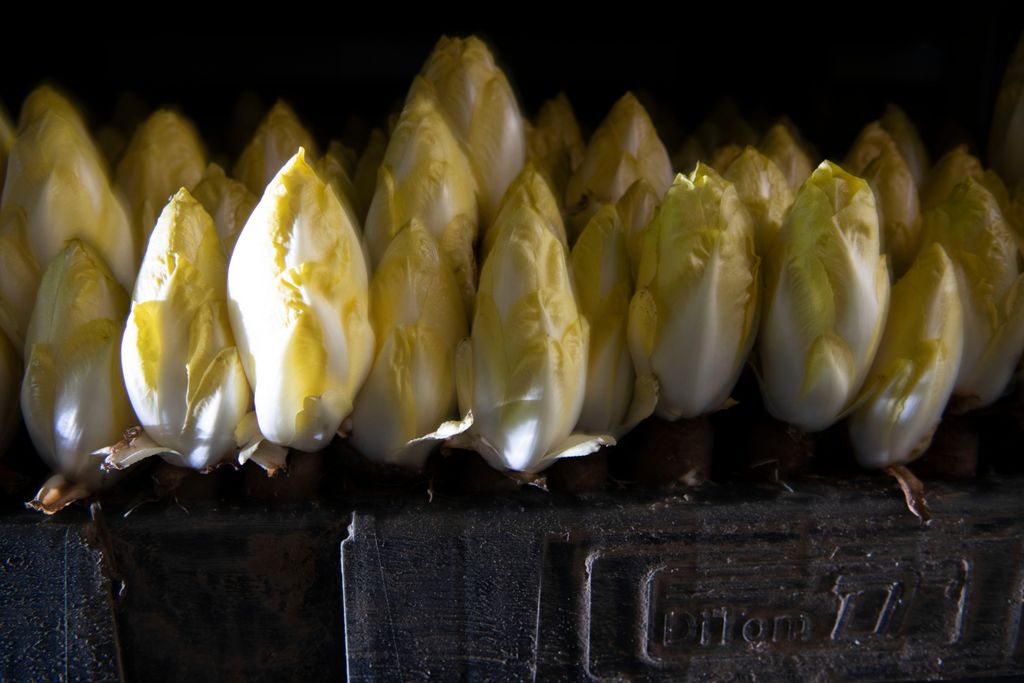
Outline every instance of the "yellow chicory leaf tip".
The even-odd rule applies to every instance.
[[[191,121],[174,111],[159,110],[148,117],[137,129],[117,168],[116,186],[126,203],[132,222],[139,250],[143,251],[158,216],[170,196],[181,187],[193,189],[203,177],[206,166],[204,147]]]
[[[507,220],[509,216],[521,206],[529,206],[544,219],[544,223],[568,251],[567,239],[559,205],[557,200],[545,178],[532,163],[528,162],[516,179],[509,187],[499,206],[494,223],[489,227],[484,236],[481,248],[482,260],[486,259],[496,241],[500,228]]]
[[[227,176],[224,170],[216,164],[209,164],[204,175],[191,194],[200,202],[213,220],[221,240],[224,252],[229,258],[240,233],[258,201],[258,197],[251,193],[242,183]]]
[[[813,161],[802,148],[794,137],[789,128],[784,123],[779,123],[772,126],[765,134],[758,148],[776,164],[786,177],[795,193],[810,175],[814,167]]]
[[[945,201],[956,186],[968,178],[980,179],[984,172],[983,168],[979,160],[969,152],[967,145],[958,145],[939,158],[928,174],[926,182],[921,188],[920,197],[921,211],[928,211],[933,209]]]
[[[921,237],[921,215],[919,201],[919,192],[910,167],[900,152],[892,137],[877,124],[871,124],[865,129],[851,153],[848,168],[861,168],[856,173],[868,181],[875,195],[882,232],[883,251],[889,256],[895,278],[901,277],[914,261],[920,247]]]
[[[261,122],[254,136],[239,158],[234,167],[233,176],[243,183],[255,196],[262,196],[266,187],[286,162],[294,156],[300,147],[304,149],[313,157],[317,157],[317,148],[311,135],[301,122],[292,108],[282,100],[278,100]]]
[[[768,157],[749,145],[728,167],[723,174],[724,178],[733,183],[740,198],[750,213],[755,228],[757,253],[762,255],[766,253],[781,228],[786,212],[795,200],[795,193],[785,176],[776,164]]]
[[[563,92],[543,103],[528,134],[529,148],[529,158],[546,178],[560,204],[564,201],[566,186],[571,175],[582,161],[585,148],[577,119],[567,96]]]
[[[590,218],[603,204],[617,202],[636,180],[645,179],[660,196],[671,186],[673,174],[668,154],[647,112],[632,93],[627,93],[614,104],[609,113],[590,139],[582,162],[570,178],[566,190],[566,208],[570,215],[570,242],[574,242]]]
[[[867,125],[861,130],[847,154],[843,164],[845,168],[855,175],[862,176],[868,165],[887,148],[896,149],[895,143],[892,137],[877,120]]]
[[[928,153],[914,124],[904,111],[897,105],[890,103],[886,108],[880,120],[881,125],[891,136],[914,177],[915,183],[919,188],[923,186],[930,166],[930,161]]]
[[[22,130],[47,114],[56,114],[77,127],[83,132],[87,131],[84,119],[80,111],[63,92],[49,84],[43,84],[32,90],[22,103],[18,123],[18,131]]]
[[[340,201],[356,219],[355,228],[361,233],[361,223],[356,212],[354,199],[356,194],[355,188],[351,177],[355,164],[355,152],[337,140],[330,142],[326,152],[315,165],[317,172],[335,191]]]

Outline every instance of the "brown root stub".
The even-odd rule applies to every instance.
[[[66,479],[60,474],[53,476],[42,486],[34,499],[26,503],[26,507],[48,515],[52,515],[74,502],[88,497],[92,493],[87,489]]]
[[[696,486],[707,480],[710,473],[714,436],[710,421],[707,417],[700,417],[692,420],[684,419],[672,422],[656,417],[650,417],[634,429],[622,446],[622,455],[628,462],[626,476],[642,485],[660,487],[670,487],[680,484]]]
[[[749,428],[749,436],[740,457],[737,474],[740,478],[757,481],[780,482],[804,473],[809,469],[815,447],[815,437],[794,426],[765,414],[760,414],[754,418]]]
[[[546,471],[548,487],[553,491],[588,492],[604,490],[608,476],[608,456],[604,448],[602,450],[583,457],[562,458],[557,461]]]
[[[527,486],[536,488],[545,492],[549,492],[548,484],[547,473],[533,473],[512,471],[510,470],[502,473],[511,480],[521,486]]]
[[[899,465],[884,468],[885,472],[896,479],[903,493],[908,508],[920,521],[923,526],[930,526],[932,516],[925,497],[925,489],[923,483],[905,466]]]
[[[232,487],[234,479],[234,473],[237,468],[229,462],[212,468],[207,472],[200,472],[160,461],[153,470],[151,476],[154,486],[154,492],[158,497],[171,496],[179,500],[199,501],[218,498]]]
[[[935,433],[930,446],[914,464],[914,471],[924,478],[951,479],[964,479],[974,477],[977,471],[980,446],[980,435],[976,426],[969,416],[952,415],[944,417]]]
[[[177,491],[189,476],[191,472],[185,468],[161,462],[155,469],[151,475],[157,490],[165,493]]]
[[[460,449],[452,449],[438,464],[432,488],[435,492],[449,494],[510,492],[520,490],[522,483],[492,468],[476,452]]]
[[[331,473],[329,478],[334,482],[342,481],[348,492],[369,495],[392,495],[403,492],[411,492],[422,487],[424,483],[429,477],[428,471],[434,464],[428,459],[423,468],[418,468],[380,463],[369,459],[356,449],[348,439],[341,439],[332,443],[327,461]]]
[[[292,502],[298,502],[317,498],[324,468],[324,450],[316,453],[294,452],[289,459],[287,469],[278,471],[272,476],[259,467],[248,463],[242,468],[244,496],[257,500],[274,500]]]

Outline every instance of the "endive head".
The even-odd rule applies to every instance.
[[[757,140],[757,134],[752,127],[743,117],[735,101],[728,99],[724,99],[716,104],[714,108],[696,129],[695,134],[700,141],[704,150],[713,150],[732,144],[738,145],[742,150],[742,146],[755,144]]]
[[[993,195],[1003,215],[1006,219],[1018,241],[1018,245],[1024,254],[1024,226],[1019,219],[1020,215],[1019,211],[1015,208],[1013,199],[1008,188],[999,175],[993,169],[986,169],[977,180],[987,190]]]
[[[989,162],[1011,186],[1024,178],[1024,36],[1018,42],[1007,68],[995,103],[989,141]]]
[[[864,168],[862,175],[869,183],[875,195],[882,232],[883,251],[888,255],[895,277],[903,276],[914,260],[921,244],[921,220],[918,189],[909,167],[891,139],[882,139],[876,157]]]
[[[239,180],[256,196],[261,196],[268,184],[288,160],[294,156],[300,147],[306,150],[313,157],[317,157],[317,148],[311,135],[302,124],[292,108],[282,100],[278,100],[261,122],[254,136],[236,163],[232,175]]]
[[[759,149],[776,164],[785,176],[794,192],[798,191],[804,182],[811,174],[813,167],[812,161],[798,143],[786,125],[779,123],[772,126],[765,134],[760,144]]]
[[[477,222],[476,182],[465,150],[442,113],[436,93],[427,81],[417,78],[388,142],[378,173],[377,185],[367,219],[367,232],[373,258],[378,261],[391,238],[412,218],[417,218],[438,238],[459,216],[466,216]]]
[[[579,455],[594,449],[579,450],[572,434],[583,404],[587,366],[589,332],[584,318],[579,314],[564,246],[551,231],[542,215],[524,204],[503,219],[494,247],[484,263],[470,341],[460,346],[457,371],[460,408],[472,411],[475,446],[496,469],[530,472],[538,472],[569,451]]]
[[[56,114],[75,126],[83,133],[88,130],[81,113],[75,105],[62,93],[51,86],[43,84],[28,94],[22,103],[18,123],[18,131],[23,130],[47,114]]]
[[[6,171],[7,158],[14,143],[15,133],[14,125],[1,103],[0,106],[0,189],[3,185]]]
[[[963,320],[954,267],[942,247],[934,243],[921,253],[909,270],[892,288],[890,309],[882,339],[856,408],[849,420],[850,437],[858,462],[865,467],[883,467],[905,464],[917,458],[928,446],[955,384],[963,343]]]
[[[376,266],[394,235],[413,218],[421,221],[440,243],[452,265],[466,304],[470,306],[475,288],[476,270],[473,248],[478,228],[478,212],[474,174],[463,147],[453,133],[440,109],[431,84],[421,78],[417,78],[389,141],[378,173],[376,189],[367,214],[365,236],[372,265]]]
[[[559,201],[564,201],[566,186],[571,175],[582,161],[585,147],[577,120],[567,96],[560,92],[557,96],[544,102],[540,109],[528,136],[529,146],[529,158],[545,177]]]
[[[216,164],[210,164],[207,169],[203,178],[196,186],[192,193],[195,199],[199,201],[213,220],[220,238],[225,255],[230,256],[237,238],[259,200],[242,183],[227,176],[222,168]]]
[[[361,222],[365,221],[366,217],[376,186],[378,171],[384,156],[388,140],[387,135],[380,128],[374,128],[370,133],[369,139],[357,163],[353,179],[355,194],[353,205]]]
[[[71,239],[80,238],[97,251],[123,286],[128,289],[134,280],[137,259],[134,236],[124,209],[112,190],[103,161],[80,121],[60,107],[55,107],[32,118],[21,128],[8,160],[7,174],[0,206],[2,212],[20,211],[24,225],[24,237],[38,266],[45,266]]]
[[[939,242],[955,265],[964,317],[964,348],[955,391],[960,409],[986,406],[998,399],[1006,387],[1024,348],[1024,281],[1019,264],[1019,253],[1013,233],[994,196],[979,182],[969,178],[955,187],[944,202],[924,215],[925,243]]]
[[[160,212],[169,198],[181,187],[193,189],[203,177],[206,167],[205,154],[202,143],[192,123],[186,118],[173,111],[161,110],[152,114],[139,126],[117,168],[116,186],[125,202],[132,221],[138,248],[143,251]]]
[[[339,140],[331,140],[328,144],[328,148],[324,156],[329,157],[351,178],[354,175],[359,156],[356,151]]]
[[[749,145],[729,166],[723,175],[725,179],[733,184],[739,197],[749,211],[755,230],[757,254],[765,254],[781,228],[786,212],[794,201],[795,194],[784,174],[772,160]]]
[[[627,342],[627,326],[629,302],[633,292],[633,282],[626,239],[620,216],[615,206],[606,204],[593,217],[572,249],[572,267],[580,310],[590,327],[590,349],[587,366],[587,389],[578,423],[579,429],[596,433],[620,433],[627,422],[627,413],[632,402],[635,374]]]
[[[637,179],[645,179],[660,196],[672,183],[672,167],[667,153],[646,111],[632,93],[628,93],[617,101],[591,138],[582,162],[570,178],[566,192],[566,206],[570,214],[570,241],[574,241],[591,217],[602,204],[616,202]]]
[[[482,261],[489,254],[497,238],[500,228],[505,224],[512,213],[524,205],[530,207],[542,217],[545,224],[568,251],[567,239],[558,202],[545,178],[532,163],[528,163],[509,187],[497,211],[495,222],[489,227],[484,236],[481,247]]]
[[[421,76],[434,87],[440,105],[460,140],[465,144],[479,183],[481,212],[485,220],[491,220],[507,188],[522,168],[527,152],[525,125],[517,99],[504,73],[496,64],[492,54],[484,42],[473,35],[465,39],[441,37],[421,71]]]
[[[636,287],[629,313],[629,345],[638,376],[656,376],[660,388],[656,414],[666,419],[692,418],[724,406],[751,349],[757,329],[760,296],[754,225],[734,186],[706,165],[700,163],[688,177],[678,175],[647,230]]]
[[[644,234],[654,215],[659,205],[661,197],[647,181],[640,179],[633,183],[623,196],[616,202],[616,207],[622,226],[630,261],[632,278],[635,280],[638,273],[644,238]]]
[[[799,128],[792,119],[787,116],[783,115],[775,122],[783,127],[808,159],[812,160],[820,158],[820,154],[816,146],[807,139]]]
[[[1016,184],[1010,199],[1009,208],[1007,212],[1011,219],[1011,223],[1020,236],[1024,231],[1024,179]]]
[[[30,248],[25,229],[26,225],[25,214],[21,209],[0,209],[0,329],[13,343],[20,357],[23,350],[27,330],[42,272]]]
[[[921,188],[920,197],[921,211],[928,211],[936,207],[945,201],[956,186],[967,178],[981,179],[984,171],[979,160],[969,152],[966,145],[959,145],[948,152],[938,159],[928,174],[926,183]]]
[[[855,175],[862,176],[864,171],[871,162],[882,153],[883,149],[892,149],[899,153],[891,136],[878,121],[873,121],[862,129],[848,152],[843,166]]]
[[[19,392],[22,376],[22,367],[20,354],[4,333],[0,331],[0,452],[6,452],[8,447],[17,431],[20,419]]]
[[[100,465],[103,460],[89,454],[119,440],[125,430],[136,424],[122,378],[119,350],[125,317],[128,311],[128,296],[106,266],[98,253],[79,240],[72,240],[49,264],[43,276],[25,343],[25,371],[21,393],[21,408],[29,434],[38,453],[54,471],[87,485],[95,485],[101,480]]]
[[[0,150],[5,156],[13,144],[15,133],[15,125],[6,108],[0,102]]]
[[[457,344],[468,334],[465,312],[460,300],[458,286],[442,250],[428,230],[418,220],[413,220],[393,239],[373,276],[370,291],[372,321],[376,340],[375,360],[371,372],[357,398],[352,416],[352,440],[358,450],[373,461],[416,468],[421,467],[433,446],[431,442],[409,443],[435,430],[443,422],[457,416],[454,363]]]
[[[777,417],[809,431],[820,431],[835,422],[851,404],[874,357],[881,336],[889,301],[889,275],[885,257],[880,254],[880,232],[874,195],[865,181],[849,174],[827,160],[820,165],[801,188],[774,243],[764,261],[765,297],[759,339],[760,372],[766,408]]]
[[[121,347],[121,361],[126,388],[136,414],[147,435],[165,450],[161,457],[173,464],[203,470],[235,457],[234,431],[249,410],[251,393],[234,340],[227,311],[226,272],[227,264],[214,223],[201,204],[182,187],[162,210],[151,236],[140,269]]]
[[[720,173],[724,173],[731,163],[742,154],[743,148],[735,144],[731,143],[717,148],[712,153],[706,165]]]
[[[361,226],[352,200],[355,195],[355,190],[351,176],[351,171],[355,164],[355,153],[338,141],[331,141],[325,154],[315,165],[318,175],[326,181],[336,193],[341,203],[358,218],[355,225],[356,230],[361,232]]]
[[[896,105],[889,103],[886,108],[880,120],[881,125],[891,136],[908,166],[917,186],[922,188],[931,165],[928,153],[915,126],[903,110]]]
[[[351,412],[354,396],[367,376],[372,361],[374,337],[369,321],[367,268],[354,226],[355,218],[346,212],[332,189],[314,172],[301,148],[271,182],[238,239],[228,267],[229,314],[245,372],[255,393],[256,418],[263,437],[276,444],[312,452],[325,446]]]

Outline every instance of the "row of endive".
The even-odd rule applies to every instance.
[[[0,209],[0,408],[8,435],[15,421],[18,386],[23,417],[37,450],[57,473],[34,503],[50,512],[109,481],[99,464],[118,470],[152,454],[196,470],[250,458],[272,472],[284,467],[288,449],[316,451],[341,432],[374,461],[418,467],[441,440],[477,450],[497,469],[533,474],[564,456],[583,455],[611,443],[653,412],[668,419],[692,418],[723,408],[746,361],[755,365],[769,412],[809,432],[847,418],[857,456],[868,467],[905,464],[924,450],[952,394],[959,410],[990,404],[1006,390],[1024,347],[1024,299],[1018,243],[1024,191],[1010,196],[999,177],[960,147],[930,166],[912,123],[895,107],[861,132],[842,167],[827,160],[813,169],[809,148],[785,121],[771,128],[758,147],[690,138],[677,157],[713,159],[674,179],[669,156],[641,105],[629,94],[618,101],[585,148],[565,96],[547,102],[532,125],[523,118],[508,82],[483,43],[442,38],[414,83],[388,137],[376,130],[362,158],[334,142],[322,156],[291,110],[279,103],[268,115],[229,176],[207,161],[194,127],[176,113],[158,111],[139,127],[118,165],[114,183],[79,114],[62,96],[43,86],[25,99],[16,133],[0,124],[6,172]],[[1021,75],[1010,69],[997,107],[992,154],[1009,180],[1019,180],[1022,124],[1004,111],[1021,105]]]

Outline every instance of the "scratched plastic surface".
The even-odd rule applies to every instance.
[[[924,530],[891,491],[804,484],[794,492],[751,499],[751,493],[623,500],[612,495],[564,500],[503,500],[479,507],[424,506],[415,513],[357,512],[342,554],[350,680],[451,678],[568,680],[903,679],[1024,675],[1021,624],[1022,566],[1021,480],[985,487],[935,490],[931,498],[936,521]]]
[[[119,681],[115,628],[99,554],[92,549],[86,537],[88,531],[83,524],[43,523],[34,515],[22,514],[15,517],[0,517],[0,681]]]
[[[907,512],[895,487],[878,478],[853,484],[797,482],[792,493],[778,488],[708,485],[686,494],[622,493],[559,495],[528,489],[514,494],[359,501],[345,505],[298,503],[243,507],[209,502],[142,506],[127,517],[106,510],[93,519],[79,510],[49,521],[29,512],[0,516],[0,680],[339,680],[621,680],[907,679],[1024,676],[1024,635],[1020,632],[1024,575],[1024,479],[930,488],[934,523],[926,530]]]

